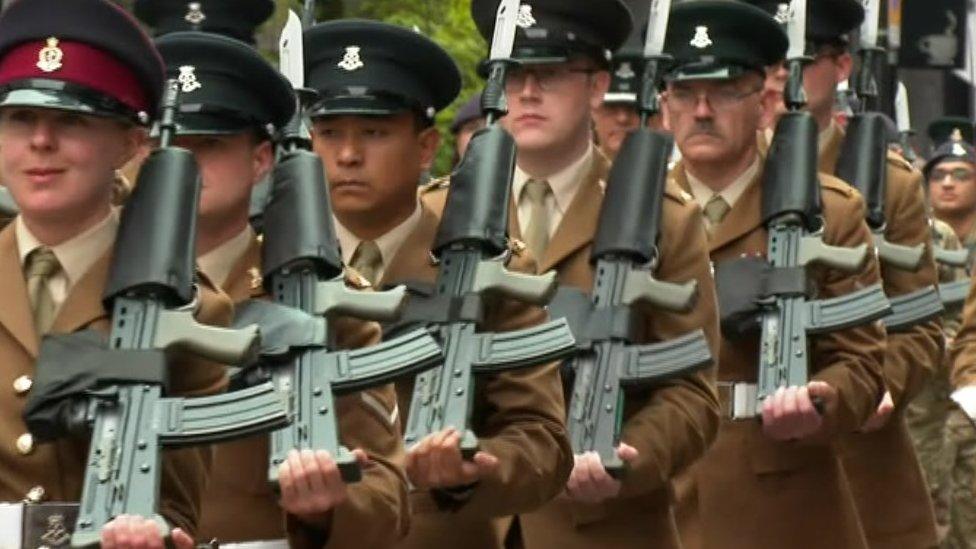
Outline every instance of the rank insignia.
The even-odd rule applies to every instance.
[[[206,18],[206,16],[202,10],[201,2],[188,2],[188,11],[184,18],[188,23],[195,25],[200,25]]]
[[[790,4],[786,3],[781,3],[777,5],[777,10],[774,19],[782,25],[785,25],[791,21],[793,14]]]
[[[365,66],[360,55],[361,48],[358,46],[349,46],[346,47],[344,56],[342,60],[337,66],[349,72],[355,71]]]
[[[522,4],[519,8],[519,12],[516,21],[516,25],[521,28],[526,29],[530,28],[536,25],[537,21],[534,17],[532,10],[532,6],[527,4]]]
[[[54,37],[49,37],[46,42],[46,46],[39,51],[38,57],[38,61],[36,65],[41,71],[49,73],[59,70],[63,65],[64,52],[59,48],[59,40]]]
[[[695,26],[695,35],[690,42],[690,45],[699,49],[704,49],[714,44],[713,43],[709,36],[708,26]]]
[[[195,74],[195,67],[190,65],[180,66],[179,69],[180,73],[178,77],[180,88],[183,93],[189,93],[202,88],[202,84],[198,80]]]

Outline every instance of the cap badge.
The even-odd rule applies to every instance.
[[[183,93],[189,93],[202,88],[202,84],[198,80],[195,74],[195,66],[186,65],[179,67],[180,73],[178,77],[178,81],[180,85],[180,88]]]
[[[950,140],[954,142],[959,142],[963,141],[962,131],[958,128],[954,128],[950,136]]]
[[[59,40],[54,37],[49,37],[46,42],[46,46],[39,51],[38,58],[36,65],[41,71],[48,73],[59,70],[63,65],[64,52],[59,48]]]
[[[202,12],[201,2],[188,2],[188,11],[184,18],[189,23],[193,25],[198,25],[206,19],[206,15]]]
[[[788,24],[792,19],[793,15],[793,11],[790,4],[786,3],[780,3],[777,7],[777,11],[774,17],[775,20],[782,25]]]
[[[350,46],[346,47],[344,56],[342,60],[338,65],[338,67],[350,72],[357,70],[364,67],[364,64],[360,56],[361,47],[357,46]]]
[[[525,4],[519,5],[519,12],[516,19],[516,25],[521,28],[526,29],[530,28],[538,24],[532,12],[533,9],[531,5]]]
[[[953,143],[952,152],[953,155],[959,157],[966,157],[966,149],[962,146],[960,142]]]
[[[714,44],[713,41],[710,39],[707,26],[695,26],[695,35],[690,42],[690,45],[699,49],[704,49]]]
[[[628,80],[633,78],[637,75],[634,71],[630,62],[622,62],[619,67],[615,74],[618,78]]]

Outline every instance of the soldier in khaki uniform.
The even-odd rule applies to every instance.
[[[771,547],[810,548],[866,548],[854,503],[835,443],[842,435],[859,429],[875,410],[883,389],[884,332],[876,323],[822,335],[811,339],[810,381],[806,386],[785,388],[768,398],[754,414],[732,405],[743,394],[747,400],[757,379],[759,337],[722,341],[719,363],[719,393],[725,412],[716,443],[677,485],[682,507],[679,511],[684,547],[714,549]],[[673,73],[665,91],[665,108],[683,158],[672,175],[703,207],[710,236],[710,253],[715,263],[766,253],[769,238],[761,217],[763,158],[757,151],[756,131],[773,120],[778,96],[764,89],[765,66],[785,56],[786,36],[768,13],[745,4],[703,0],[674,7],[665,50],[676,58]],[[836,178],[821,174],[820,182],[825,224],[822,238],[826,244],[848,247],[871,243],[871,235],[863,220],[864,204],[857,192]],[[825,268],[810,271],[819,297],[839,296],[880,281],[877,263],[872,259],[861,273],[849,274]],[[824,401],[823,415],[811,404],[814,397]]]
[[[953,229],[965,248],[969,250],[971,264],[976,250],[976,175],[974,175],[974,163],[967,153],[972,149],[974,141],[972,121],[964,118],[948,117],[934,121],[931,125],[928,133],[936,145],[936,149],[926,166],[926,172],[930,172],[937,164],[944,164],[937,177],[927,174],[929,198],[935,217],[949,224]]]
[[[943,340],[939,322],[935,320],[919,324],[898,333],[890,333],[884,365],[886,393],[879,403],[877,414],[860,429],[863,433],[843,439],[844,462],[869,546],[875,548],[932,547],[936,544],[934,516],[927,494],[927,488],[904,421],[904,407],[918,394],[942,362]],[[814,60],[804,68],[804,85],[809,102],[808,107],[819,126],[820,172],[835,174],[844,134],[834,117],[834,100],[838,84],[849,77],[852,61],[846,36],[864,20],[864,9],[856,0],[825,0],[807,4],[807,39],[815,48]],[[885,294],[894,297],[936,285],[937,275],[931,252],[931,239],[920,174],[902,156],[889,152],[884,213],[887,221],[884,238],[891,243],[912,247],[922,245],[927,247],[921,268],[914,272],[898,269],[881,262]],[[778,4],[761,1],[755,2],[774,14]]]
[[[517,231],[540,258],[540,271],[556,270],[560,282],[590,292],[595,277],[590,258],[610,163],[593,145],[587,112],[605,100],[609,77],[603,51],[616,48],[629,33],[630,17],[619,0],[579,3],[532,1],[532,21],[517,32],[514,54],[522,66],[509,74],[507,93],[510,112],[503,122],[519,146],[512,194],[518,209]],[[522,542],[527,549],[594,547],[624,548],[680,546],[671,517],[669,478],[701,456],[718,427],[713,369],[655,387],[627,390],[620,455],[629,465],[623,483],[610,477],[594,455],[576,455],[574,472],[557,497],[538,510],[519,515]],[[656,342],[704,328],[716,357],[718,340],[715,301],[700,212],[687,194],[669,184],[664,202],[657,278],[671,282],[697,281],[701,293],[695,308],[686,315],[656,310],[648,313],[643,342]],[[475,1],[471,8],[483,36],[492,36],[497,1]],[[532,188],[541,182],[549,197],[539,202]]]
[[[401,472],[403,453],[399,424],[390,417],[396,405],[392,386],[340,398],[337,403],[342,444],[366,454],[373,465],[365,469],[363,481],[347,487],[341,480],[331,456],[293,453],[280,472],[281,498],[267,482],[269,439],[267,433],[217,446],[214,473],[202,503],[200,540],[217,539],[220,543],[279,539],[288,534],[293,547],[344,547],[354,542],[363,547],[387,547],[406,532],[406,484]],[[199,216],[198,250],[200,267],[238,303],[262,295],[260,242],[248,223],[251,188],[271,170],[274,158],[272,135],[291,119],[294,107],[290,83],[251,48],[233,39],[208,33],[176,32],[156,40],[171,78],[182,76],[182,111],[177,119],[177,144],[194,152],[202,170],[203,186]],[[338,325],[340,346],[359,347],[377,342],[380,336],[377,324],[345,320]],[[249,85],[255,80],[264,83],[259,89]],[[225,72],[228,65],[240,69],[232,73]]]
[[[314,145],[325,164],[343,258],[379,287],[406,282],[433,284],[438,273],[429,256],[446,197],[447,182],[433,183],[417,195],[417,181],[434,159],[439,137],[432,125],[434,115],[457,97],[461,75],[445,50],[418,33],[387,24],[364,21],[338,21],[318,25],[306,31],[307,83],[321,94],[320,102],[312,108]],[[412,512],[410,533],[400,547],[500,547],[503,539],[493,519],[536,508],[556,495],[565,483],[572,461],[564,424],[564,406],[557,364],[543,365],[482,377],[475,392],[472,427],[482,448],[469,462],[461,458],[458,433],[452,429],[429,436],[407,449],[406,472],[413,488],[410,498]],[[502,331],[531,326],[547,320],[545,310],[509,299],[489,300],[485,323],[488,329]],[[514,242],[509,269],[534,273],[535,263],[520,244]],[[397,384],[400,417],[407,417],[413,390],[413,378]]]
[[[36,0],[11,4],[0,17],[0,175],[21,213],[0,234],[0,283],[4,293],[0,315],[0,384],[7,392],[0,405],[0,500],[19,501],[29,493],[33,500],[77,501],[80,496],[88,451],[87,438],[67,438],[37,446],[25,429],[21,415],[31,386],[41,336],[47,333],[68,333],[91,328],[107,332],[111,319],[102,302],[118,226],[118,212],[111,205],[115,172],[135,153],[145,133],[140,126],[152,120],[163,88],[164,71],[159,55],[135,21],[117,6],[105,0]],[[168,451],[163,458],[160,513],[174,526],[172,542],[181,549],[191,548],[199,512],[199,498],[206,481],[210,458],[206,449]],[[171,365],[172,391],[188,396],[220,391],[226,384],[222,366],[178,357]],[[163,547],[157,525],[146,517],[117,517],[102,532],[102,547]],[[231,312],[230,303],[202,278],[200,321],[227,323]]]

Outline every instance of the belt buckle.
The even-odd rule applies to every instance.
[[[734,421],[753,419],[759,415],[757,398],[758,392],[758,387],[755,383],[732,382],[718,382],[718,389],[724,415]]]

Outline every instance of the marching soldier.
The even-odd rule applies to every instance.
[[[935,521],[925,482],[904,418],[905,406],[925,388],[927,380],[938,370],[943,358],[943,339],[939,320],[931,320],[888,335],[884,368],[886,392],[879,403],[877,413],[861,428],[862,432],[844,439],[842,457],[869,546],[873,548],[929,547],[936,544]],[[847,35],[860,25],[865,16],[863,7],[856,0],[832,0],[809,3],[807,9],[807,40],[814,48],[814,60],[805,67],[803,75],[809,110],[819,125],[819,170],[830,175],[836,172],[844,134],[834,115],[837,86],[850,76],[852,62]],[[886,294],[891,298],[935,285],[938,279],[931,253],[931,236],[920,174],[901,156],[891,152],[887,156],[884,239],[894,244],[912,247],[923,245],[926,249],[920,268],[913,272],[882,263],[881,272]],[[777,8],[776,3],[757,2],[773,14]]]
[[[19,501],[29,493],[32,500],[78,501],[88,454],[88,439],[64,439],[37,446],[20,418],[32,383],[41,335],[92,329],[108,332],[110,316],[101,303],[120,218],[111,204],[115,171],[129,160],[141,143],[145,131],[140,127],[152,121],[163,89],[164,73],[160,56],[133,18],[106,0],[33,0],[13,3],[0,16],[0,176],[21,213],[0,235],[0,285],[4,293],[0,310],[0,384],[13,392],[0,403],[0,470],[0,500]],[[192,548],[201,492],[206,482],[210,452],[196,449],[167,452],[163,458],[161,513],[173,527],[172,541],[178,548]],[[222,366],[184,358],[173,362],[171,376],[173,392],[196,395],[219,391],[226,385]],[[164,546],[158,527],[150,518],[123,516],[112,520],[102,532],[102,548]],[[201,279],[201,321],[228,322],[231,304]]]
[[[976,158],[973,154],[973,122],[965,118],[947,117],[935,121],[930,125],[929,134],[936,147],[924,170],[928,184],[928,195],[935,217],[949,224],[970,254],[970,263],[976,250]]]
[[[396,402],[392,386],[340,398],[337,406],[343,445],[366,453],[373,465],[365,470],[362,482],[346,487],[332,458],[294,452],[279,471],[280,499],[267,481],[269,446],[267,433],[217,446],[212,478],[202,503],[200,539],[215,539],[222,543],[280,539],[288,535],[293,546],[345,547],[354,542],[366,547],[387,547],[406,532],[406,486],[401,471],[403,455],[399,424],[390,418]],[[251,188],[266,176],[274,162],[273,134],[290,120],[295,108],[291,84],[255,51],[241,42],[215,34],[177,31],[156,41],[167,67],[168,76],[180,80],[182,109],[177,118],[177,144],[192,151],[200,165],[203,183],[198,222],[198,251],[200,267],[237,303],[262,295],[260,242],[248,222]],[[361,347],[379,340],[379,327],[374,323],[340,323],[339,346]]]
[[[976,538],[976,501],[972,488],[976,479],[976,430],[972,421],[973,405],[966,409],[969,379],[961,374],[966,371],[965,352],[950,353],[947,369],[940,378],[939,400],[930,403],[930,409],[917,410],[915,416],[920,424],[915,434],[920,456],[925,452],[928,459],[923,459],[938,520],[943,529],[945,546],[963,548],[971,546]],[[948,137],[935,151],[923,169],[934,209],[939,204],[941,213],[948,220],[957,220],[958,227],[968,226],[976,201],[971,199],[976,181],[976,154],[963,129],[971,126],[966,120],[943,119],[930,125],[930,134],[933,138]],[[951,321],[946,323],[947,336],[951,347],[960,321],[958,312],[953,312]],[[955,239],[956,248],[961,248],[957,231],[953,225],[944,222],[946,239]],[[970,230],[966,235],[971,258],[975,231]],[[963,271],[951,273],[951,280],[969,275]],[[953,129],[939,131],[940,126],[946,126],[946,120],[952,123]],[[962,206],[968,201],[973,202],[968,211]],[[935,438],[942,433],[942,439]]]
[[[133,9],[134,15],[154,30],[154,36],[159,37],[173,32],[192,31],[199,31],[223,35],[239,40],[253,46],[255,42],[255,31],[275,13],[275,0],[200,0],[193,2],[166,0],[135,0]]]
[[[612,162],[616,157],[628,133],[637,128],[640,122],[636,107],[640,83],[638,79],[640,67],[643,62],[640,51],[621,50],[615,53],[610,69],[611,77],[609,89],[600,105],[592,110],[593,125],[596,141],[602,153]]]
[[[630,32],[631,18],[621,0],[571,2],[538,0],[522,7],[524,18],[516,36],[514,54],[521,65],[510,72],[507,90],[509,113],[503,122],[518,144],[517,166],[512,195],[518,207],[517,231],[540,259],[540,272],[555,270],[561,283],[590,292],[595,274],[590,258],[610,163],[593,144],[588,113],[604,101],[610,80],[606,52],[617,49]],[[611,478],[595,455],[577,455],[572,475],[559,496],[536,511],[519,515],[525,548],[627,547],[681,547],[671,517],[669,478],[703,454],[714,435],[717,424],[717,403],[712,369],[658,386],[627,391],[619,456],[627,463],[627,475],[621,480]],[[702,328],[707,333],[713,356],[718,356],[718,335],[714,293],[700,211],[687,193],[670,184],[665,192],[657,279],[677,283],[696,281],[701,292],[695,308],[686,314],[655,311],[647,315],[644,342],[668,340]],[[482,36],[492,36],[497,0],[474,0],[472,10]]]
[[[723,341],[719,361],[719,392],[724,414],[716,443],[678,484],[682,535],[687,547],[722,548],[790,547],[795,548],[865,548],[857,513],[835,445],[840,435],[860,429],[872,414],[883,391],[884,331],[876,323],[817,336],[811,343],[810,382],[803,386],[783,388],[766,399],[758,410],[742,409],[741,403],[754,401],[759,360],[758,335]],[[764,87],[765,67],[785,57],[787,40],[779,25],[765,11],[737,2],[705,1],[680,4],[673,8],[665,50],[675,58],[664,96],[665,109],[683,157],[672,176],[704,208],[712,261],[716,263],[767,253],[768,237],[762,214],[764,160],[757,150],[756,131],[773,121],[778,96]],[[823,242],[847,248],[871,243],[872,237],[864,221],[864,202],[853,188],[828,175],[819,175],[824,220]],[[821,298],[843,295],[879,282],[878,264],[872,259],[860,273],[848,274],[829,269],[810,271],[810,280]],[[742,290],[720,287],[718,292]]]
[[[457,165],[464,156],[470,141],[475,132],[485,127],[485,119],[481,111],[481,94],[478,93],[467,100],[457,112],[450,126],[450,131],[455,140],[455,152],[453,165]]]
[[[448,181],[431,183],[417,197],[417,181],[433,160],[440,138],[433,124],[435,113],[452,103],[460,88],[460,73],[444,49],[417,32],[377,22],[348,20],[325,23],[306,31],[307,84],[320,93],[320,101],[312,108],[314,148],[324,161],[344,260],[379,287],[411,281],[432,284],[438,273],[429,256],[446,196]],[[564,424],[564,406],[557,365],[552,363],[483,377],[474,396],[473,429],[481,448],[470,461],[463,460],[459,448],[460,434],[453,429],[435,433],[407,449],[406,472],[413,489],[410,498],[412,512],[410,533],[401,547],[501,547],[502,536],[492,519],[534,509],[556,495],[563,487],[572,462]],[[547,318],[544,309],[507,299],[489,301],[485,324],[490,330],[503,331],[536,325]],[[536,266],[522,244],[513,241],[509,270],[534,272]],[[399,415],[407,418],[413,390],[413,379],[398,383]]]

